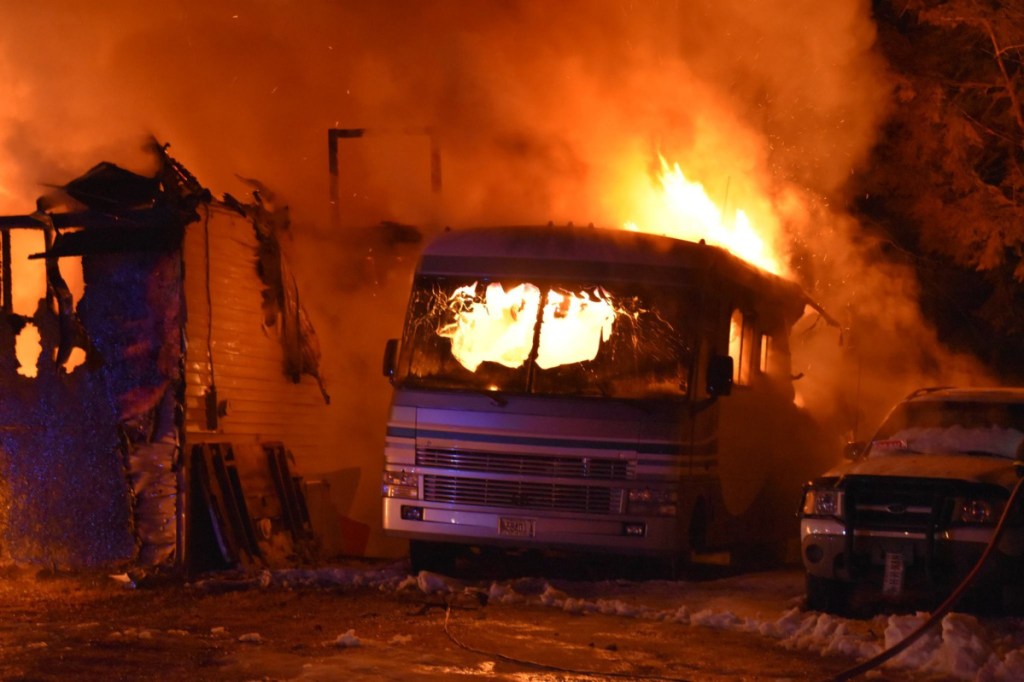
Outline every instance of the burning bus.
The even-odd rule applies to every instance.
[[[684,558],[723,549],[753,549],[779,558],[795,528],[792,506],[815,444],[813,424],[794,404],[788,334],[811,301],[798,285],[758,269],[718,247],[636,232],[585,227],[525,226],[468,229],[441,234],[424,249],[414,277],[402,337],[387,342],[383,366],[394,387],[386,438],[383,480],[383,526],[386,533],[408,539],[414,569],[449,567],[454,552],[466,545],[579,551]]]

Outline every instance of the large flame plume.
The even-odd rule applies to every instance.
[[[724,248],[744,260],[773,274],[789,274],[784,259],[775,246],[776,235],[761,232],[752,222],[744,210],[738,207],[730,212],[713,200],[700,182],[687,178],[678,163],[671,164],[659,154],[660,170],[657,180],[660,187],[652,187],[653,196],[646,196],[642,202],[644,217],[642,224],[630,221],[625,224],[626,229],[655,233],[695,242],[701,241]],[[725,196],[723,204],[728,203]]]

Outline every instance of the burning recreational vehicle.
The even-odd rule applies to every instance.
[[[410,539],[414,565],[440,567],[450,561],[453,545],[481,545],[566,549],[675,557],[722,548],[756,548],[779,557],[796,529],[792,507],[805,471],[821,454],[812,423],[794,404],[788,340],[789,330],[811,302],[798,285],[757,269],[719,247],[621,230],[553,226],[472,229],[443,235],[425,248],[414,280],[402,338],[388,343],[384,370],[395,385],[382,474],[384,531]]]
[[[315,429],[328,396],[320,376],[317,337],[302,306],[278,238],[288,226],[287,209],[268,206],[257,190],[248,204],[227,195],[217,201],[164,147],[153,144],[160,171],[148,178],[104,162],[61,188],[58,204],[52,196],[40,201],[34,214],[0,217],[3,293],[0,317],[0,560],[72,567],[122,565],[161,569],[230,565],[241,561],[272,562],[282,554],[311,553],[314,541],[302,479],[292,471],[292,451],[308,453],[324,446]],[[14,311],[11,231],[32,230],[43,235],[36,257],[45,261],[47,292],[31,317]],[[84,292],[76,304],[60,268],[61,259],[80,257]],[[34,326],[40,339],[36,360],[15,351],[20,337]],[[73,368],[67,362],[74,352],[84,354],[84,364]]]

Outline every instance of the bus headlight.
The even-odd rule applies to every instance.
[[[627,504],[627,513],[651,516],[676,516],[678,506],[678,492],[674,489],[635,488],[628,491]]]
[[[393,498],[405,498],[416,499],[419,497],[418,482],[418,474],[403,471],[385,471],[383,474],[383,480],[382,493],[384,497]]]

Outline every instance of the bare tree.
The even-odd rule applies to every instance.
[[[924,285],[925,309],[932,311],[938,325],[959,343],[971,348],[995,367],[1024,379],[1024,363],[1010,350],[1024,344],[1024,68],[1024,2],[987,0],[875,0],[874,7],[879,29],[879,47],[889,60],[897,85],[893,93],[892,110],[870,168],[857,183],[858,208],[905,251],[915,254]]]

